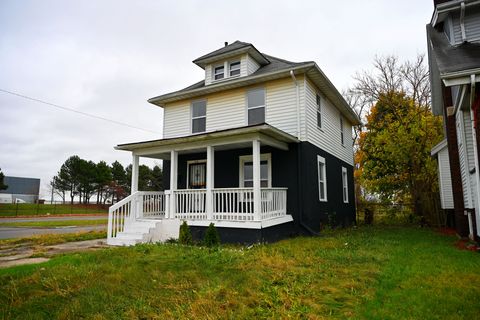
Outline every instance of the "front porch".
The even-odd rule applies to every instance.
[[[293,221],[292,215],[287,214],[287,199],[288,189],[284,186],[272,186],[271,154],[261,154],[261,148],[265,147],[288,151],[288,143],[298,141],[294,138],[268,125],[252,127],[179,138],[119,146],[118,149],[131,151],[133,155],[131,195],[110,207],[108,229],[108,243],[119,244],[115,238],[130,234],[132,230],[140,230],[139,223],[144,223],[143,233],[151,233],[151,228],[158,228],[158,222],[171,224],[168,234],[172,237],[178,236],[178,226],[183,219],[192,227],[205,227],[212,223],[218,228],[260,229]],[[164,191],[138,191],[139,156],[166,160],[169,179],[168,189]],[[242,156],[231,156],[237,160],[238,175],[234,174],[229,175],[231,169],[226,169],[215,177],[215,153],[230,152],[229,150],[242,150]],[[221,183],[219,188],[215,186],[215,180],[220,181],[220,177],[229,181],[228,187]],[[179,161],[179,157],[191,157],[196,156],[195,160]],[[142,236],[137,242],[153,241]],[[179,163],[183,173],[179,176]],[[220,168],[219,162],[216,169]]]

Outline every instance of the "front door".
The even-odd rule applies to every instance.
[[[206,187],[206,165],[205,161],[200,163],[189,163],[188,166],[188,184],[187,188],[190,189],[205,189]]]

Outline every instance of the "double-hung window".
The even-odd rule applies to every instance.
[[[248,125],[260,124],[265,122],[265,90],[262,88],[258,89],[254,89],[247,92],[247,111]]]
[[[317,156],[318,181],[319,195],[319,200],[322,201],[327,201],[327,189],[326,170],[326,165],[325,158],[321,157],[322,156]]]
[[[253,165],[252,156],[249,155],[245,156],[240,156],[240,187],[253,187]],[[271,187],[271,178],[270,180],[271,172],[271,154],[261,154],[260,160],[260,184],[262,188]]]
[[[341,144],[344,145],[344,129],[343,118],[344,117],[340,116],[340,132]]]
[[[343,201],[344,203],[348,203],[349,202],[348,197],[348,188],[347,169],[344,167],[342,167],[342,179],[343,197]]]
[[[240,74],[240,61],[229,62],[229,75],[230,77],[239,76]]]
[[[317,116],[317,127],[321,129],[322,127],[322,113],[321,98],[319,94],[317,94],[316,97]]]
[[[192,103],[191,108],[192,121],[191,123],[192,133],[196,133],[205,132],[206,130],[206,100],[202,100],[200,101],[196,101]]]
[[[217,65],[214,69],[214,79],[216,80],[223,79],[225,76],[225,72],[224,72],[225,67],[222,65],[218,66]]]

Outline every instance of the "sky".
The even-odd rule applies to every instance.
[[[73,155],[96,162],[103,160],[110,164],[117,159],[125,166],[131,163],[131,153],[113,150],[116,144],[162,138],[163,110],[147,102],[148,98],[180,89],[203,79],[204,71],[190,61],[236,40],[252,43],[261,52],[292,61],[315,61],[340,92],[352,85],[354,73],[371,69],[374,57],[395,54],[402,60],[412,59],[426,51],[425,25],[429,22],[433,11],[433,1],[406,0],[282,1],[219,1],[103,0],[99,1],[1,0],[0,5],[0,90],[5,90],[148,130],[144,131],[66,111],[0,91],[0,167],[6,176],[41,178],[41,197],[49,199],[47,185],[66,159]],[[140,163],[152,166],[160,161],[141,158]]]

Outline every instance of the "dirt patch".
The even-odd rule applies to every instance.
[[[457,235],[456,230],[453,228],[438,228],[437,231],[438,232],[441,234],[450,236],[454,236]]]
[[[0,249],[0,268],[5,268],[27,264],[32,264],[45,262],[55,255],[67,253],[84,251],[95,250],[106,247],[106,241],[102,239],[93,240],[70,242],[60,244],[44,246],[33,246],[28,244]],[[38,255],[42,255],[42,257],[38,257]]]
[[[477,252],[480,252],[480,247],[475,243],[469,240],[463,239],[461,239],[456,242],[455,243],[455,247],[461,250],[465,250]]]

